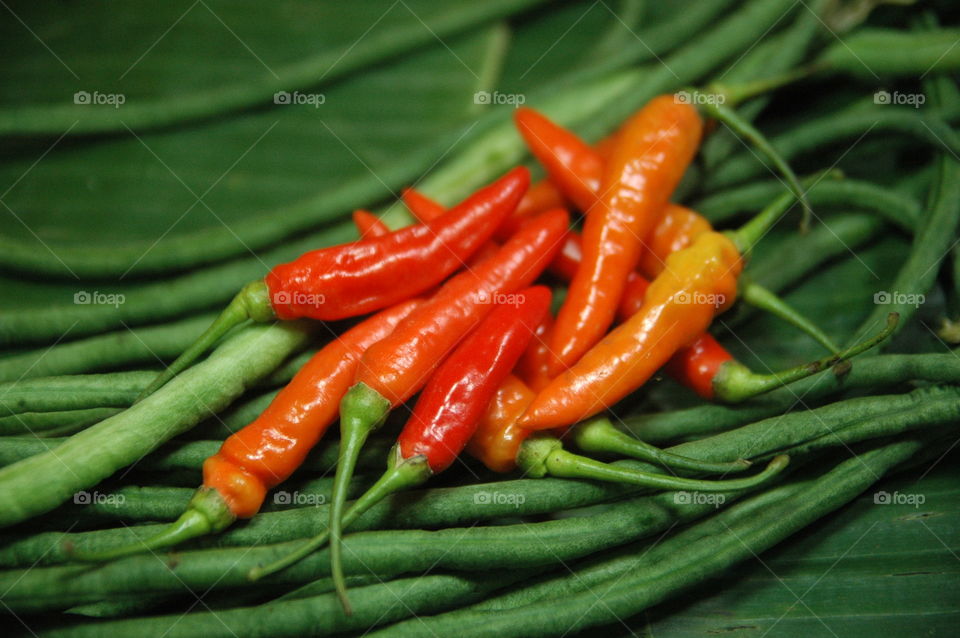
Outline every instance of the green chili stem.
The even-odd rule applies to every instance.
[[[730,462],[709,462],[670,453],[630,435],[616,427],[605,417],[598,417],[574,426],[566,435],[582,450],[586,452],[618,454],[675,469],[709,473],[724,473],[744,471],[752,464],[743,458]]]
[[[874,336],[835,354],[785,370],[769,374],[758,374],[733,359],[723,364],[713,381],[714,392],[717,399],[731,403],[736,403],[804,378],[835,366],[880,344],[894,333],[899,322],[899,315],[891,312],[887,317],[886,327]]]
[[[151,394],[189,366],[231,330],[248,319],[262,323],[275,318],[267,286],[263,280],[257,280],[246,285],[234,298],[203,334],[158,376],[140,395],[134,403],[138,402]]]
[[[753,281],[748,277],[742,276],[739,283],[740,295],[741,300],[780,319],[797,328],[814,339],[832,353],[836,354],[841,349],[819,327],[788,304],[780,297],[768,289]]]
[[[764,484],[782,471],[788,465],[789,457],[782,455],[775,457],[762,472],[749,478],[712,481],[670,476],[607,464],[557,448],[546,457],[546,467],[549,475],[560,478],[573,478],[626,483],[654,489],[712,492],[748,489]]]
[[[803,215],[801,221],[801,231],[806,232],[809,228],[812,211],[803,186],[790,165],[758,129],[754,127],[749,121],[741,117],[735,110],[722,104],[706,104],[701,107],[715,119],[721,122],[737,135],[744,139],[748,142],[779,171],[785,181],[786,185],[803,207]]]
[[[175,521],[159,533],[137,542],[107,550],[91,552],[74,549],[72,545],[66,551],[72,559],[84,562],[101,562],[131,555],[173,546],[197,537],[220,532],[234,522],[236,518],[223,498],[216,490],[209,488],[199,488],[181,516]]]

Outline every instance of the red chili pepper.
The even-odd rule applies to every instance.
[[[618,137],[602,181],[601,196],[587,212],[583,235],[583,262],[572,282],[551,337],[551,347],[556,357],[553,369],[556,374],[575,362],[604,335],[613,321],[627,276],[637,265],[642,254],[643,240],[659,221],[670,196],[696,151],[702,130],[702,122],[695,108],[677,102],[673,96],[662,96],[654,99],[629,120]]]
[[[361,239],[366,239],[385,236],[389,234],[390,230],[379,217],[366,210],[358,209],[353,212],[352,217],[354,224],[358,231]]]
[[[337,417],[339,401],[352,383],[363,352],[373,344],[390,334],[399,322],[420,304],[420,300],[409,300],[372,316],[332,340],[312,357],[255,420],[226,439],[218,452],[204,461],[203,469],[204,480],[182,516],[167,529],[150,538],[107,552],[77,556],[81,559],[99,561],[174,545],[191,538],[221,531],[238,519],[249,518],[259,511],[268,490],[285,480],[296,470]]]
[[[548,312],[536,330],[530,345],[518,364],[516,374],[529,387],[538,392],[548,385],[552,379],[549,369],[550,355],[548,340],[548,336],[553,327],[553,317]]]
[[[340,557],[340,529],[349,525],[372,506],[390,494],[420,484],[452,464],[475,431],[490,401],[528,344],[533,330],[547,310],[550,300],[550,289],[540,286],[519,291],[510,304],[497,306],[458,346],[437,370],[425,388],[392,453],[388,470],[330,529],[332,571],[337,590],[348,610]],[[311,540],[300,549],[271,566],[259,570],[252,576],[261,577],[293,563],[325,543],[329,535],[325,533]]]
[[[524,196],[517,208],[516,216],[522,218],[528,218],[555,208],[568,208],[568,203],[553,183],[548,180],[542,180],[533,184]]]
[[[149,386],[145,395],[164,384],[202,354],[230,329],[248,319],[260,321],[306,317],[323,320],[336,320],[361,315],[390,306],[430,289],[460,267],[493,233],[506,217],[513,213],[529,184],[529,171],[519,166],[491,185],[478,191],[437,219],[427,224],[407,227],[383,236],[308,252],[292,262],[276,266],[266,277],[245,286],[207,331]]]
[[[460,273],[446,282],[435,294],[408,317],[390,336],[366,351],[359,366],[355,385],[345,394],[340,407],[341,448],[331,503],[331,530],[337,534],[349,484],[362,446],[370,432],[380,426],[391,408],[404,402],[421,389],[436,368],[468,332],[489,314],[495,304],[511,303],[516,293],[533,282],[551,260],[568,228],[569,218],[565,211],[555,210],[540,215],[509,240],[497,253],[472,269]]]
[[[601,181],[604,169],[603,158],[576,135],[565,129],[556,125],[540,113],[530,108],[518,108],[515,113],[515,122],[518,130],[533,153],[546,170],[552,183],[580,210],[586,211],[594,204],[601,189]]]

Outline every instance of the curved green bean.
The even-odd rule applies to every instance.
[[[127,410],[71,437],[54,449],[19,461],[0,470],[0,527],[5,527],[52,509],[79,491],[92,486],[120,469],[138,461],[169,438],[189,429],[209,413],[214,413],[229,404],[257,379],[276,367],[295,350],[305,345],[309,335],[306,323],[289,322],[278,326],[257,326],[246,329],[225,343],[193,370],[186,372],[170,383],[168,391],[156,394]]]
[[[649,414],[627,418],[622,424],[642,440],[653,443],[681,440],[689,437],[710,435],[780,414],[796,405],[800,396],[806,406],[836,393],[848,390],[888,388],[911,381],[960,384],[960,358],[951,354],[922,354],[916,355],[886,354],[873,357],[861,366],[855,358],[850,372],[840,377],[831,369],[739,405],[733,406],[710,404],[664,413]]]
[[[960,153],[960,136],[943,120],[933,115],[919,113],[914,109],[904,107],[885,106],[865,108],[837,114],[792,127],[786,132],[771,138],[770,142],[788,161],[802,154],[845,140],[855,140],[866,134],[889,133],[902,133],[928,145],[935,150],[945,150],[956,155]],[[770,168],[761,160],[748,151],[731,158],[705,178],[704,188],[709,191],[741,183],[751,178],[765,175]]]
[[[204,331],[213,319],[213,315],[200,315],[161,325],[119,330],[111,333],[89,337],[17,354],[0,359],[0,382],[14,382],[31,378],[81,374],[112,368],[139,365],[155,365],[174,358]]]
[[[866,181],[845,178],[838,180],[821,180],[808,190],[807,196],[812,206],[832,206],[877,212],[885,220],[905,231],[913,232],[923,212],[919,202],[909,196],[888,188]],[[754,182],[710,195],[694,202],[691,206],[715,224],[728,220],[738,214],[756,212],[783,192],[783,185],[777,179]]]
[[[875,28],[861,28],[834,44],[817,60],[816,65],[831,71],[841,72],[875,82],[878,76],[904,76],[913,77],[924,76],[933,71],[947,73],[960,71],[960,53],[955,45],[960,38],[960,29],[938,29],[926,31],[910,31]]]
[[[107,407],[127,407],[156,373],[149,371],[135,371],[105,374],[79,375],[33,378],[0,384],[0,414],[17,414],[24,412],[45,412]]]
[[[28,412],[8,415],[0,418],[0,436],[22,436],[31,435],[39,437],[56,437],[69,435],[119,413],[122,408],[87,408],[72,410],[44,412]]]
[[[828,472],[807,489],[757,511],[754,516],[738,516],[736,506],[650,547],[638,547],[625,557],[618,553],[607,566],[595,561],[588,569],[594,570],[606,568],[609,577],[577,591],[578,570],[557,580],[555,587],[572,586],[574,593],[508,609],[471,609],[403,622],[370,635],[379,637],[456,635],[496,638],[550,636],[613,622],[636,614],[675,593],[756,555],[855,498],[883,475],[922,449],[923,442],[907,440],[864,453]]]
[[[0,109],[0,135],[62,135],[66,130],[72,135],[84,135],[161,127],[215,116],[268,102],[277,91],[291,91],[330,83],[355,70],[398,55],[483,22],[494,20],[535,4],[537,0],[493,0],[424,14],[429,26],[411,8],[406,15],[397,15],[407,23],[392,29],[389,37],[359,38],[349,46],[350,57],[337,48],[328,48],[310,57],[274,67],[271,72],[234,85],[197,89],[181,95],[131,101],[120,111],[114,108],[90,106],[83,117],[78,117],[75,106],[37,105]],[[388,13],[391,7],[384,3],[384,8]]]

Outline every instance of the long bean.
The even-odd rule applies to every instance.
[[[867,181],[846,178],[839,180],[820,180],[807,193],[808,199],[813,206],[832,206],[876,212],[885,220],[905,231],[912,232],[921,216],[921,205],[911,197]],[[783,191],[783,184],[776,180],[764,180],[733,188],[710,195],[693,203],[692,207],[702,213],[714,224],[725,221],[740,213],[754,212],[761,209]]]
[[[129,409],[74,436],[50,451],[27,458],[0,469],[0,527],[10,525],[52,509],[78,491],[92,486],[116,471],[137,461],[168,439],[190,428],[206,415],[224,408],[257,379],[276,367],[293,351],[305,345],[310,333],[303,323],[288,323],[277,326],[259,326],[248,328],[225,343],[205,361],[168,384],[168,390],[154,395]]]
[[[957,230],[960,225],[960,163],[955,158],[956,154],[942,153],[937,162],[937,175],[928,206],[929,211],[919,225],[912,244],[909,256],[886,291],[890,296],[889,303],[877,305],[861,326],[861,330],[869,330],[878,324],[879,318],[887,312],[899,312],[901,317],[900,329],[915,313],[923,298],[933,285],[939,272],[939,266],[955,242]]]
[[[554,564],[559,560],[568,560],[667,529],[679,520],[692,520],[715,510],[714,504],[677,504],[673,492],[621,501],[592,517],[576,517],[538,523],[462,528],[453,527],[432,531],[357,532],[345,538],[345,568],[349,573],[412,572],[435,568],[480,571],[501,567],[522,568]],[[119,593],[172,593],[191,589],[225,588],[251,585],[246,575],[250,568],[282,556],[294,543],[283,543],[274,545],[181,552],[172,565],[151,556],[134,556],[109,563],[95,570],[74,565],[0,571],[0,583],[5,589],[4,602],[15,612],[33,612],[91,602]],[[329,569],[329,553],[325,549],[265,581],[277,583],[305,583]],[[471,496],[467,502],[461,497],[461,509],[480,510]],[[561,490],[574,483],[564,481],[562,485],[552,485],[559,498]],[[726,492],[723,497],[732,501],[737,495]],[[514,512],[530,509],[511,505]],[[515,497],[518,493],[502,491]]]
[[[916,355],[888,354],[876,356],[860,365],[854,360],[852,369],[845,376],[837,376],[831,369],[737,406],[710,404],[664,413],[649,414],[626,419],[623,424],[642,440],[655,443],[678,440],[694,436],[703,436],[727,430],[761,419],[780,414],[796,406],[808,406],[840,391],[891,387],[910,381],[918,381],[960,384],[960,358],[951,354],[920,354]]]
[[[364,38],[362,34],[349,47],[349,57],[337,46],[322,48],[319,53],[274,67],[271,72],[226,86],[214,86],[157,98],[141,98],[125,105],[122,112],[106,107],[91,106],[83,117],[78,116],[76,108],[70,106],[34,104],[0,110],[0,135],[60,135],[67,131],[73,135],[140,130],[171,125],[228,113],[268,101],[278,91],[317,87],[319,77],[325,85],[358,69],[385,59],[391,59],[437,38],[449,36],[469,27],[505,16],[534,4],[536,0],[492,0],[467,7],[450,7],[441,12],[420,7],[392,17],[389,37]],[[390,13],[389,3],[383,3],[384,13]]]
[[[203,440],[169,444],[160,447],[144,458],[136,465],[138,471],[163,473],[184,470],[199,473],[205,459],[214,454],[223,443],[218,440]],[[0,440],[0,466],[8,466],[22,459],[53,449],[69,439],[61,438],[42,439],[29,437],[7,437]],[[337,450],[336,444],[327,442],[320,445],[301,467],[305,470],[323,473],[333,468],[336,464]],[[373,439],[370,444],[374,452],[363,456],[363,467],[381,466],[392,441]]]
[[[607,566],[611,576],[584,591],[510,609],[466,610],[400,623],[372,635],[381,637],[452,635],[500,638],[558,635],[616,621],[635,614],[668,597],[763,551],[855,498],[883,475],[922,449],[923,442],[907,440],[864,453],[839,465],[801,493],[758,511],[754,517],[738,517],[735,507],[648,548],[640,547],[625,558],[617,554],[613,560],[620,564]],[[579,575],[575,572],[557,583],[575,581]]]
[[[33,435],[39,437],[53,437],[66,436],[105,419],[119,413],[122,408],[86,408],[74,410],[43,412],[28,412],[8,415],[0,418],[0,436],[18,436]],[[6,464],[0,461],[0,465]]]
[[[112,368],[140,365],[155,365],[175,357],[198,337],[214,318],[210,315],[201,315],[162,325],[130,329],[122,328],[115,332],[57,344],[49,347],[21,353],[0,359],[0,381],[13,382],[29,378],[80,374]]]
[[[105,407],[128,407],[155,374],[149,371],[136,371],[105,374],[63,376],[28,379],[16,382],[0,383],[0,414],[16,414],[24,412],[46,412]]]
[[[865,134],[898,133],[908,135],[936,150],[944,150],[960,155],[960,138],[945,121],[932,115],[917,113],[915,109],[887,106],[841,113],[791,127],[789,131],[773,137],[769,142],[788,160],[807,152],[846,140],[855,140]],[[705,179],[704,188],[709,191],[744,182],[749,179],[764,176],[768,169],[764,163],[749,151],[730,159]]]
[[[802,412],[765,420],[720,435],[671,448],[671,452],[700,460],[720,462],[743,458],[765,458],[778,453],[808,452],[825,447],[840,445],[848,446],[868,438],[888,436],[918,428],[940,425],[960,416],[960,391],[953,388],[921,389],[909,394],[862,398],[835,403],[810,412]],[[509,514],[522,497],[525,514],[545,513],[563,507],[583,506],[631,492],[627,487],[589,486],[577,483],[563,495],[557,494],[553,485],[535,480],[500,483],[495,488],[498,493],[515,495],[512,499],[480,510],[465,508],[464,501],[483,502],[491,486],[485,485],[398,495],[376,507],[359,520],[359,529],[452,525]],[[52,564],[66,559],[63,543],[67,541],[91,550],[103,550],[158,531],[160,525],[71,534],[50,533],[8,543],[0,552],[0,565]],[[259,544],[268,536],[272,542],[309,536],[322,531],[317,520],[323,518],[308,511],[296,511],[264,514],[246,525],[223,534],[216,541],[223,545]],[[629,466],[657,471],[645,463],[622,462]]]

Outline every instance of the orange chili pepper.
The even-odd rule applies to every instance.
[[[508,472],[516,467],[516,458],[522,443],[529,435],[530,431],[517,427],[516,422],[536,396],[535,392],[517,376],[510,375],[502,383],[488,407],[466,449],[472,455],[493,471]]]
[[[226,439],[218,452],[204,461],[203,486],[198,489],[182,516],[168,528],[149,538],[105,552],[75,555],[79,560],[100,561],[170,546],[198,536],[221,531],[238,519],[248,518],[259,512],[267,491],[289,477],[298,467],[337,417],[339,402],[352,382],[364,350],[391,333],[399,322],[409,315],[421,302],[410,300],[383,311],[365,320],[334,339],[312,357],[255,420]]]
[[[669,198],[692,158],[700,141],[702,122],[695,108],[687,104],[678,103],[673,96],[661,96],[654,99],[629,120],[618,137],[604,172],[599,199],[588,209],[583,234],[583,262],[572,282],[551,338],[551,348],[555,354],[554,371],[558,372],[574,363],[605,334],[612,322],[628,275],[637,265],[642,253],[643,241],[660,220]]]
[[[643,308],[598,343],[573,366],[559,375],[536,398],[520,421],[520,426],[531,429],[548,429],[571,424],[597,413],[619,401],[644,383],[682,347],[689,344],[706,330],[714,316],[731,305],[737,295],[737,279],[742,269],[741,255],[735,244],[722,233],[708,232],[699,236],[691,246],[668,257],[666,268],[650,285]]]

